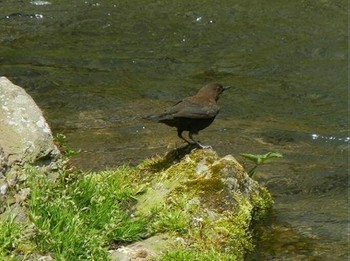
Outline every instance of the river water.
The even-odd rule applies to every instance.
[[[25,88],[43,110],[53,131],[67,135],[68,145],[82,152],[72,161],[80,169],[103,169],[123,164],[136,164],[145,158],[164,153],[184,144],[176,135],[175,129],[142,120],[142,116],[160,112],[181,98],[193,94],[203,85],[209,82],[217,82],[234,87],[223,94],[219,102],[222,109],[215,122],[197,137],[202,143],[211,145],[222,156],[232,153],[249,169],[252,165],[240,157],[240,153],[262,154],[270,151],[284,153],[284,158],[258,168],[255,179],[268,187],[276,200],[272,216],[261,229],[256,251],[247,256],[247,260],[347,260],[349,253],[348,162],[349,142],[348,123],[347,52],[348,48],[347,23],[347,2],[326,0],[224,1],[156,1],[134,0],[128,1],[28,0],[16,1],[0,1],[0,75]]]

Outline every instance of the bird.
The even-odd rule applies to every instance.
[[[206,148],[211,146],[205,146],[201,144],[193,138],[193,135],[206,128],[212,123],[219,112],[220,108],[217,104],[218,99],[223,92],[232,86],[226,86],[216,83],[210,83],[203,86],[195,95],[182,99],[163,113],[145,116],[144,119],[151,120],[156,122],[163,123],[171,127],[177,127],[177,136],[190,145],[195,144],[202,148]],[[182,135],[184,131],[189,131],[188,136],[189,140]]]

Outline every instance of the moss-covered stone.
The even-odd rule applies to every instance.
[[[252,221],[260,219],[272,205],[272,198],[266,189],[261,187],[258,183],[250,178],[243,168],[231,155],[221,158],[212,150],[194,150],[190,153],[185,155],[178,152],[171,152],[171,156],[159,157],[140,163],[138,176],[139,182],[145,184],[145,192],[139,196],[135,212],[139,215],[149,215],[152,220],[151,229],[152,233],[166,233],[174,238],[178,239],[171,249],[168,248],[162,258],[185,255],[189,251],[193,254],[197,255],[196,260],[202,260],[216,253],[217,256],[229,256],[231,260],[242,260],[245,252],[253,248],[249,229]],[[180,154],[179,158],[173,157]]]

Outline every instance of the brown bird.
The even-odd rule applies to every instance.
[[[218,99],[222,92],[230,87],[215,83],[211,83],[204,86],[200,89],[196,95],[185,98],[174,105],[164,113],[156,115],[151,115],[144,117],[147,119],[163,123],[169,126],[178,128],[177,129],[178,136],[189,144],[195,143],[202,148],[207,147],[202,145],[197,141],[193,139],[192,135],[195,134],[207,127],[212,123],[219,112],[220,108],[217,104]],[[185,131],[190,131],[188,136],[192,143],[181,135]]]

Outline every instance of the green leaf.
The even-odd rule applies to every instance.
[[[248,174],[251,178],[255,173],[255,169],[258,168],[256,167],[265,163],[269,160],[273,158],[282,158],[283,156],[282,154],[275,152],[269,152],[263,155],[257,154],[241,153],[240,155],[243,157],[252,161],[256,164],[255,165],[248,173]]]
[[[241,153],[240,155],[245,158],[250,160],[257,164],[258,164],[259,160],[260,157],[258,157],[262,155],[257,155],[245,153]]]
[[[269,152],[267,153],[262,155],[258,154],[240,153],[242,154],[239,154],[243,157],[252,161],[257,165],[260,165],[273,158],[282,158],[283,156],[282,154],[275,152]]]

